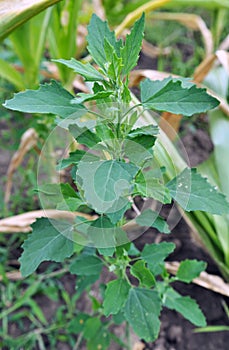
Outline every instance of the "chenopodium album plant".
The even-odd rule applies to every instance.
[[[67,222],[44,218],[38,219],[32,226],[33,230],[23,245],[24,251],[20,259],[22,276],[27,276],[35,271],[41,261],[50,260],[61,262],[76,254],[76,258],[70,262],[70,272],[77,275],[77,292],[90,288],[93,283],[99,279],[102,269],[106,269],[112,276],[106,287],[101,300],[94,303],[94,315],[80,314],[72,322],[76,332],[81,332],[88,343],[88,349],[105,349],[109,346],[110,336],[108,328],[112,321],[116,323],[125,322],[130,325],[139,337],[147,341],[153,341],[157,338],[160,327],[159,318],[162,306],[177,311],[196,326],[205,326],[205,318],[196,302],[188,296],[181,296],[170,284],[177,280],[189,283],[205,269],[205,262],[194,260],[182,261],[175,277],[170,276],[166,270],[164,261],[175,248],[174,243],[164,241],[158,244],[146,244],[140,252],[132,241],[136,237],[130,228],[142,229],[141,234],[148,227],[152,227],[165,234],[170,232],[168,225],[158,212],[146,206],[142,211],[137,208],[135,197],[141,197],[142,202],[147,204],[148,199],[152,199],[161,204],[170,203],[173,198],[185,211],[202,210],[217,214],[228,212],[229,206],[223,195],[219,193],[194,169],[187,168],[170,181],[166,183],[166,170],[155,162],[154,153],[159,128],[155,125],[139,126],[138,121],[145,110],[166,111],[187,116],[206,111],[217,106],[218,101],[186,79],[174,79],[170,77],[161,81],[144,80],[140,86],[140,101],[137,105],[132,102],[128,84],[129,73],[136,65],[142,42],[144,26],[144,14],[135,24],[124,42],[115,38],[115,33],[110,30],[106,22],[93,15],[88,28],[88,50],[98,68],[88,63],[83,63],[74,59],[68,60],[59,59],[55,61],[63,64],[82,76],[91,88],[91,93],[78,93],[75,97],[55,81],[43,85],[36,91],[29,90],[16,94],[13,99],[6,101],[5,106],[10,109],[31,113],[50,113],[58,116],[57,123],[67,129],[77,142],[77,149],[58,164],[58,170],[72,165],[71,173],[77,190],[67,183],[59,185],[62,200],[57,205],[57,209],[78,213],[73,222]],[[86,210],[94,214],[89,220],[79,213]],[[131,223],[127,213],[131,209],[135,216]],[[51,185],[46,188],[46,194],[52,190]],[[108,318],[106,323],[104,316]]]

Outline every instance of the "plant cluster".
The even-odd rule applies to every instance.
[[[88,50],[97,66],[79,61],[59,59],[55,61],[63,64],[82,76],[91,88],[91,93],[78,93],[75,97],[55,81],[40,86],[39,90],[29,90],[16,94],[13,99],[6,101],[5,107],[27,113],[49,113],[58,116],[57,121],[58,125],[67,129],[80,146],[57,165],[59,170],[72,165],[71,175],[78,191],[67,183],[45,187],[51,190],[57,188],[57,210],[79,211],[73,223],[42,218],[33,223],[33,231],[23,245],[24,251],[20,259],[22,276],[27,276],[34,272],[42,261],[50,260],[61,262],[77,254],[69,267],[70,272],[77,275],[77,287],[80,292],[94,284],[99,278],[102,270],[111,275],[112,280],[107,284],[102,301],[93,300],[94,314],[80,314],[72,322],[76,333],[81,333],[86,341],[88,349],[106,349],[109,345],[111,335],[108,329],[112,321],[118,324],[124,322],[130,325],[138,336],[147,341],[153,341],[157,338],[160,327],[160,313],[163,306],[179,312],[192,323],[198,326],[205,326],[205,318],[196,302],[188,296],[181,296],[170,284],[177,280],[188,283],[198,276],[206,267],[205,262],[193,260],[182,261],[175,277],[170,276],[166,270],[164,260],[175,250],[175,244],[168,242],[148,244],[140,252],[131,240],[130,221],[126,212],[131,209],[135,212],[134,225],[143,231],[148,227],[152,227],[165,234],[169,234],[170,230],[165,220],[160,216],[160,212],[149,208],[140,211],[135,202],[136,196],[141,197],[144,203],[151,198],[161,205],[175,201],[186,211],[198,210],[218,214],[228,212],[229,206],[224,197],[213,187],[194,169],[186,168],[169,182],[166,178],[166,169],[158,164],[153,155],[157,146],[157,137],[160,131],[157,125],[140,125],[139,121],[146,110],[163,111],[189,116],[206,111],[217,106],[219,101],[207,94],[204,89],[199,89],[188,79],[170,77],[161,81],[144,80],[140,86],[140,103],[133,103],[131,93],[128,87],[129,73],[136,65],[141,47],[144,28],[144,15],[136,22],[126,40],[117,39],[106,23],[94,14],[88,27]],[[85,209],[97,216],[90,220],[83,216]],[[41,194],[50,194],[39,187]]]

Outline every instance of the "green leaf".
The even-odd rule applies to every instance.
[[[118,161],[114,160],[105,161],[101,163],[95,175],[94,182],[95,186],[95,190],[98,189],[97,191],[101,191],[100,195],[103,201],[112,201],[118,197],[120,197],[123,191],[129,191],[130,183],[137,172],[138,168],[131,164]]]
[[[145,127],[135,129],[130,131],[124,144],[124,151],[129,160],[135,164],[140,164],[145,163],[147,159],[151,159],[153,157],[153,153],[152,148],[154,146],[156,139],[155,134],[157,134],[158,128],[153,126],[143,126]]]
[[[121,197],[120,198],[116,200],[113,204],[106,212],[106,214],[113,224],[115,224],[122,219],[126,211],[131,208],[131,204],[127,198]]]
[[[132,139],[133,138],[137,137],[135,136],[146,135],[151,136],[155,136],[159,133],[159,129],[158,126],[152,125],[147,125],[142,127],[133,129],[129,132],[127,137]]]
[[[161,183],[159,179],[154,177],[154,172],[150,170],[150,171],[139,172],[136,178],[135,179],[135,188],[134,192],[144,197],[151,198],[155,199],[165,204],[167,203],[171,203],[171,197],[168,188],[166,188],[166,186]]]
[[[92,94],[86,93],[79,93],[75,96],[77,97],[70,102],[73,104],[80,104],[88,101],[99,100],[103,100],[107,98],[115,92],[111,91],[105,90],[107,91],[100,91],[96,93]]]
[[[115,247],[107,248],[100,248],[98,247],[97,249],[99,254],[104,256],[108,256],[112,257],[115,251]]]
[[[19,90],[24,90],[25,88],[25,83],[22,76],[11,64],[7,62],[2,59],[0,59],[0,76],[8,81],[14,85]]]
[[[127,139],[125,140],[123,149],[126,157],[128,157],[129,161],[139,166],[143,164],[148,160],[153,158],[152,146],[154,145],[155,140],[153,140],[151,136],[146,136],[142,135],[137,137],[130,140]]]
[[[112,160],[105,161],[95,162],[91,164],[83,162],[79,163],[77,175],[82,179],[82,188],[84,192],[85,197],[88,202],[98,213],[102,213],[111,212],[110,208],[114,206],[116,201],[118,201],[120,197],[128,196],[131,191],[131,182],[138,170],[136,166],[129,163],[125,163],[120,161]],[[117,205],[114,209],[118,210]]]
[[[107,217],[103,216],[102,216],[92,222],[88,229],[87,233],[90,240],[94,245],[97,248],[104,248],[106,249],[111,247],[113,251],[116,244],[115,238],[118,233],[121,229],[121,228],[114,226]]]
[[[104,81],[105,77],[101,74],[89,63],[84,64],[79,61],[78,61],[73,58],[71,58],[71,60],[60,59],[52,60],[52,61],[64,64],[66,66],[72,69],[77,73],[84,77],[85,81]]]
[[[77,334],[83,332],[85,326],[85,322],[90,318],[90,315],[83,313],[79,313],[76,317],[72,318],[70,322],[68,327],[68,331],[74,334]]]
[[[114,139],[115,137],[114,133],[105,123],[101,123],[97,125],[96,126],[96,133],[98,137],[104,141],[109,141]]]
[[[40,88],[37,90],[26,90],[25,92],[21,92],[14,95],[13,99],[7,101],[3,104],[5,107],[10,109],[28,113],[48,113],[52,114],[57,115],[63,118],[71,117],[78,118],[82,116],[86,112],[86,108],[82,105],[78,105],[76,106],[71,104],[71,101],[74,97],[58,83],[54,80],[49,84],[40,85]]]
[[[57,166],[57,170],[61,170],[66,168],[73,164],[78,164],[78,163],[86,153],[85,151],[81,150],[75,150],[77,151],[73,152],[70,153],[68,158],[61,159],[58,164]]]
[[[125,320],[125,316],[124,316],[123,312],[119,312],[118,314],[112,316],[112,319],[115,324],[118,325],[122,324]]]
[[[89,339],[95,337],[97,332],[99,332],[99,331],[102,326],[102,324],[99,318],[97,317],[91,317],[86,321],[84,331],[84,337],[85,339]]]
[[[202,261],[192,260],[187,259],[183,261],[182,261],[176,274],[176,276],[179,280],[184,282],[189,283],[195,278],[199,276],[202,271],[204,271],[207,265],[206,263]]]
[[[143,211],[136,219],[137,224],[141,226],[152,227],[156,228],[158,231],[169,234],[170,232],[168,225],[165,220],[161,217],[160,217],[158,213],[150,209],[147,209]]]
[[[127,75],[136,65],[139,57],[139,53],[141,49],[142,41],[144,34],[144,29],[145,17],[144,12],[141,17],[138,21],[136,21],[132,29],[130,34],[126,36],[126,41],[124,47],[120,50],[123,63],[123,68],[122,73],[123,75]]]
[[[70,272],[73,274],[87,276],[100,274],[102,269],[103,263],[98,257],[91,255],[82,254],[78,257],[71,263],[70,268]]]
[[[168,255],[172,253],[176,247],[174,243],[166,242],[161,242],[163,243],[155,244],[146,244],[141,254],[142,259],[147,263],[150,269],[153,273],[155,275],[162,273],[163,269],[164,261]]]
[[[101,141],[99,137],[93,132],[86,127],[80,127],[76,124],[73,124],[69,126],[69,130],[70,132],[80,144],[82,144],[88,147],[88,148],[92,148],[94,147]]]
[[[89,162],[98,161],[99,159],[99,157],[91,153],[84,151],[80,150],[76,150],[76,151],[70,153],[68,158],[65,158],[60,160],[58,165],[57,166],[57,170],[61,170],[73,164],[78,164],[80,160],[81,161]]]
[[[193,169],[186,168],[185,170],[172,180],[166,185],[171,195],[178,203],[184,210],[189,211],[199,210],[208,212],[214,214],[221,214],[229,212],[229,205],[224,195],[220,193],[212,186],[208,183],[206,178],[204,178]]]
[[[103,326],[99,318],[97,317],[92,317],[86,321],[83,335],[86,340],[87,338],[87,350],[93,350],[98,349],[103,350],[107,350],[110,342],[110,334],[107,329]]]
[[[162,90],[166,85],[172,81],[172,77],[168,77],[160,81],[158,80],[153,81],[149,79],[148,78],[143,81],[140,83],[141,95],[141,101],[143,104],[147,101],[150,100],[151,97],[155,95]]]
[[[1,0],[0,5],[1,20],[0,25],[0,40],[3,40],[7,36],[14,30],[19,26],[45,9],[50,6],[54,4],[59,2],[61,0],[33,0],[22,2],[23,1],[18,2],[18,0],[11,0],[9,5],[9,0]]]
[[[57,204],[56,209],[59,210],[69,211],[73,211],[73,212],[77,210],[80,206],[85,205],[85,203],[81,200],[83,199],[72,197],[71,197],[64,199],[64,200]]]
[[[80,296],[85,289],[91,289],[91,286],[99,279],[100,275],[100,274],[101,273],[87,276],[83,275],[77,276],[76,285],[76,289],[77,295],[79,295]]]
[[[88,26],[88,37],[87,35],[88,46],[87,48],[94,60],[100,67],[105,68],[106,62],[107,62],[106,57],[104,46],[105,39],[114,47],[118,46],[115,38],[115,34],[113,31],[111,32],[108,26],[107,22],[102,21],[97,15],[93,14],[91,18],[90,24]]]
[[[182,314],[185,318],[197,326],[202,327],[206,326],[206,322],[205,318],[196,301],[191,298],[187,296],[182,296],[173,289],[171,287],[166,290],[166,292],[164,296],[164,306],[172,310],[175,310]]]
[[[159,331],[160,327],[160,322],[159,317],[161,309],[161,302],[157,292],[150,290],[142,288],[131,288],[129,292],[128,298],[125,307],[125,317],[132,327],[134,331],[138,336],[146,341],[154,341],[158,336]]]
[[[104,42],[104,49],[106,57],[107,62],[106,63],[106,69],[108,77],[112,80],[115,81],[119,78],[121,72],[122,66],[123,68],[122,60],[121,58],[117,56],[115,49],[105,37]]]
[[[146,268],[145,263],[144,261],[140,260],[139,259],[132,267],[131,265],[130,273],[139,280],[141,286],[150,288],[155,285],[156,282],[154,277],[150,270]]]
[[[107,317],[112,314],[117,314],[121,309],[125,303],[127,299],[128,294],[130,287],[126,280],[121,279],[117,279],[113,281],[112,281],[107,284],[107,287],[105,293],[103,306],[104,308],[104,315]]]
[[[41,218],[36,221],[32,226],[33,230],[32,232],[22,246],[24,250],[19,260],[21,264],[21,272],[24,277],[29,275],[34,272],[41,262],[50,260],[58,262],[62,262],[65,258],[70,257],[73,253],[73,242],[65,236],[68,234],[70,234],[72,226],[65,223],[62,223],[55,220],[50,220],[46,218]]]
[[[141,100],[144,107],[150,109],[161,111],[166,111],[177,114],[182,114],[188,116],[190,116],[196,113],[202,113],[219,105],[219,101],[214,98],[206,93],[206,89],[199,89],[194,86],[187,88],[182,88],[182,81],[174,81],[169,78],[164,81],[152,81],[147,79],[141,83]]]
[[[39,194],[39,198],[42,204],[47,208],[55,208],[57,204],[57,209],[64,210],[69,210],[68,205],[69,204],[70,208],[72,206],[79,206],[85,204],[73,188],[67,183],[53,184],[54,183],[48,184],[49,183],[42,185],[37,189],[36,190]],[[69,203],[67,204],[68,201]]]

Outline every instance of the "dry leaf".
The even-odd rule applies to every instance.
[[[38,136],[36,132],[33,128],[30,128],[22,135],[19,147],[15,154],[13,156],[10,162],[7,173],[7,180],[5,192],[5,196],[4,200],[6,204],[9,202],[11,190],[12,188],[12,179],[13,175],[16,170],[20,165],[23,160],[26,153],[36,146],[38,138]]]
[[[0,220],[0,233],[7,233],[26,232],[30,232],[31,228],[30,226],[37,218],[46,217],[54,219],[64,219],[69,220],[71,223],[77,215],[82,216],[89,220],[93,220],[97,218],[97,215],[91,216],[91,215],[78,212],[73,212],[63,211],[51,209],[45,210],[40,210],[29,212],[22,214],[6,218]]]

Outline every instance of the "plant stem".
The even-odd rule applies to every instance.
[[[79,347],[81,343],[83,337],[83,333],[80,333],[74,346],[73,350],[79,350],[80,348]]]
[[[130,330],[129,324],[130,323],[126,322],[126,328],[125,330],[127,342],[127,346],[128,350],[131,350],[131,345]]]

